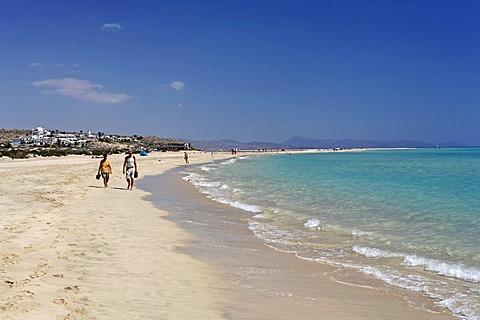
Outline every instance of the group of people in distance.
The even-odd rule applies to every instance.
[[[123,165],[123,173],[125,175],[127,182],[127,190],[133,190],[134,184],[134,179],[138,177],[138,172],[136,159],[132,152],[133,151],[129,151],[127,156],[125,158]],[[104,187],[107,188],[110,177],[112,173],[112,167],[108,158],[108,154],[103,154],[103,158],[100,162],[97,175],[98,179],[101,176],[103,179]]]

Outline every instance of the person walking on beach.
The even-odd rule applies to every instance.
[[[107,154],[103,154],[103,158],[100,162],[98,170],[98,174],[102,174],[101,175],[103,179],[104,187],[107,189],[110,176],[112,173],[112,168],[110,162],[107,158],[108,156]]]
[[[188,155],[187,151],[186,153],[185,151],[184,153],[185,167],[188,163],[189,165]]]
[[[137,165],[135,157],[132,152],[133,151],[129,151],[127,157],[126,155],[125,160],[123,166],[123,172],[126,176],[127,184],[127,189],[132,190],[134,185],[134,180],[138,175]]]

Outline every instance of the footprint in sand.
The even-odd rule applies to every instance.
[[[4,282],[11,288],[15,285],[15,282],[10,280],[5,280]]]
[[[53,303],[63,305],[67,304],[67,301],[66,300],[62,298],[57,298],[59,299],[55,299],[54,298]]]
[[[0,306],[0,310],[4,311],[11,310],[15,310],[16,308],[14,304],[12,303],[5,303],[1,305]]]
[[[32,251],[34,249],[34,245],[27,245],[29,246],[25,246],[22,248],[26,251]]]
[[[24,300],[24,298],[31,298],[35,295],[32,291],[26,290],[20,292],[22,293],[14,296],[13,295],[13,300],[18,301]]]
[[[26,290],[22,292],[23,295],[27,297],[33,297],[35,295],[32,291]]]
[[[25,279],[23,280],[17,281],[9,280],[5,280],[4,283],[10,288],[12,288],[16,286],[23,286],[30,282],[30,279]]]
[[[35,273],[29,275],[29,277],[33,279],[38,278],[47,274],[46,272],[42,271],[38,271],[34,272]]]
[[[40,263],[42,264],[38,264],[37,267],[42,268],[46,268],[50,269],[54,267],[52,266],[47,263]]]
[[[2,260],[3,260],[5,264],[13,264],[11,265],[18,263],[19,261],[20,260],[18,255],[14,254],[5,254],[2,256]]]
[[[67,291],[77,291],[79,290],[79,286],[75,285],[77,286],[70,286],[64,287],[64,290]]]

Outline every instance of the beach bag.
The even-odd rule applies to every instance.
[[[134,174],[134,178],[138,178],[138,171],[135,171]]]
[[[101,178],[101,174],[97,174],[96,177],[97,181],[98,180]]]

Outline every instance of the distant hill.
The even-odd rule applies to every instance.
[[[0,143],[10,143],[14,138],[31,133],[31,130],[25,129],[16,129],[0,128]]]
[[[280,144],[269,142],[252,142],[244,143],[229,139],[225,139],[221,140],[204,140],[200,141],[196,140],[191,140],[191,143],[194,148],[202,150],[229,150],[237,148],[241,150],[246,150],[269,149],[276,149],[281,148]]]
[[[229,150],[233,148],[238,148],[242,150],[273,149],[325,149],[342,148],[346,149],[357,148],[432,148],[438,145],[434,144],[417,141],[405,140],[389,141],[391,140],[361,140],[345,139],[341,140],[331,139],[317,139],[299,136],[296,136],[281,143],[265,142],[251,142],[245,143],[229,139],[219,140],[215,140],[191,141],[194,148],[205,150]],[[442,143],[438,146],[444,147],[463,146],[462,144],[456,143]]]
[[[341,140],[329,139],[315,139],[297,136],[282,143],[294,146],[298,148],[325,148],[329,149],[334,148],[427,148],[436,147],[436,145],[417,141],[401,140],[396,141],[380,140],[359,140],[345,139]]]

